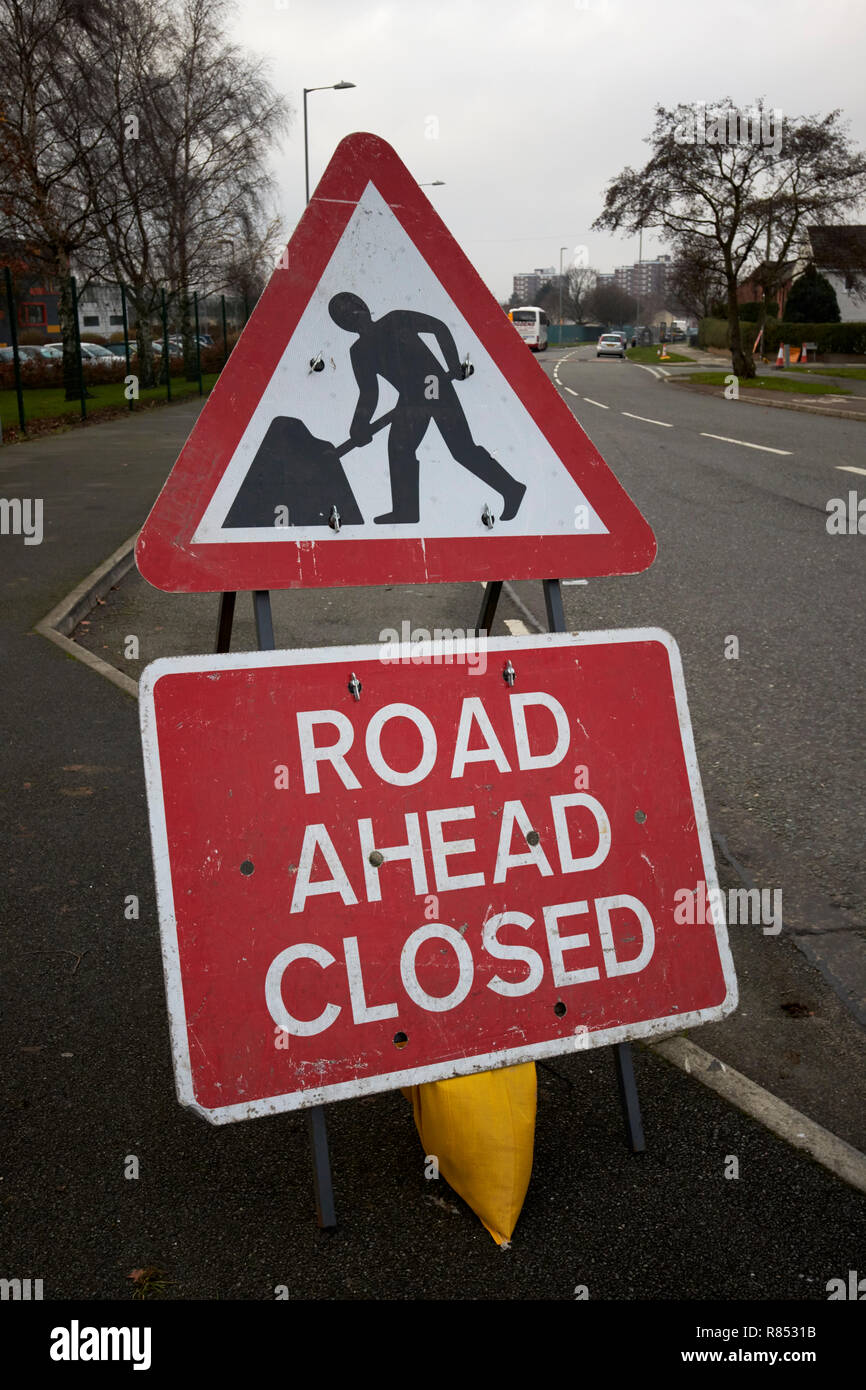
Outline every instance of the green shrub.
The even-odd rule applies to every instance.
[[[817,343],[818,353],[866,354],[866,322],[828,323],[801,323],[782,320],[767,324],[765,336],[765,346],[767,350],[776,352],[780,343],[799,345],[806,341]]]
[[[832,284],[816,270],[815,265],[809,265],[805,271],[794,283],[787,298],[786,309],[786,320],[791,323],[812,322],[829,323],[838,323],[841,317],[836,294]]]
[[[765,328],[763,347],[764,356],[777,353],[780,342],[798,346],[806,341],[816,343],[818,353],[866,354],[866,322],[830,323],[794,323],[783,320],[768,319]],[[721,350],[729,350],[727,320],[719,318],[706,318],[700,321],[698,340],[699,347]],[[740,319],[742,341],[745,348],[751,350],[755,335],[755,323]]]

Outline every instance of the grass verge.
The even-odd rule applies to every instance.
[[[740,389],[767,390],[789,393],[813,395],[851,395],[852,393],[829,384],[795,379],[787,376],[783,377],[757,376],[751,379],[739,379]],[[696,384],[723,386],[727,384],[732,372],[714,371],[707,371],[688,374],[679,379]]]
[[[41,426],[41,434],[54,423],[58,428],[81,422],[80,400],[66,401],[63,387],[27,388],[23,392],[25,416],[28,426],[32,423]],[[119,410],[133,414],[137,408],[166,403],[165,385],[143,389],[133,411],[129,412],[123,382],[87,386],[89,394],[86,401],[87,419],[97,420],[104,415],[116,416]],[[14,389],[0,390],[0,417],[5,438],[19,437],[17,398]],[[172,400],[183,399],[198,393],[198,381],[189,382],[182,378],[172,378]],[[208,393],[217,379],[217,373],[203,374],[204,394]]]
[[[658,346],[651,346],[628,347],[626,356],[630,360],[640,364],[655,365],[659,363]],[[695,359],[677,352],[669,351],[668,360],[674,363],[681,362],[694,362]]]
[[[806,373],[860,380],[866,380],[866,367],[848,367],[840,366],[836,367],[832,366],[822,367],[817,365],[813,367],[805,367],[796,369]]]

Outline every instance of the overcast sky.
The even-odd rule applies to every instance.
[[[789,116],[841,108],[858,143],[866,146],[866,2],[858,0],[665,0],[661,4],[638,0],[448,0],[240,0],[231,35],[249,49],[270,59],[272,80],[296,108],[292,128],[274,160],[287,236],[302,213],[304,201],[302,88],[348,80],[356,90],[314,92],[308,99],[311,187],[315,185],[340,138],[356,130],[371,131],[389,141],[420,183],[442,178],[446,186],[424,191],[497,298],[510,296],[514,272],[559,264],[560,248],[588,247],[589,264],[602,271],[637,259],[637,241],[591,232],[607,181],[629,163],[639,168],[646,160],[655,103],[713,102],[727,95],[745,109],[760,95]],[[663,243],[644,236],[644,258],[665,249]]]

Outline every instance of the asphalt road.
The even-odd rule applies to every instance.
[[[591,1299],[826,1299],[826,1282],[863,1265],[863,1198],[653,1054],[638,1048],[636,1062],[649,1150],[638,1158],[624,1149],[610,1053],[590,1053],[541,1068],[535,1174],[512,1248],[503,1253],[446,1185],[429,1183],[409,1110],[399,1093],[333,1106],[328,1113],[341,1229],[329,1240],[313,1224],[304,1117],[290,1116],[213,1129],[177,1106],[173,1092],[135,703],[32,632],[34,623],[140,524],[193,419],[195,405],[183,406],[15,447],[0,456],[2,494],[45,498],[45,540],[36,548],[10,536],[2,540],[5,783],[3,794],[5,934],[2,1023],[4,1113],[2,1274],[45,1279],[45,1298],[129,1299],[131,1269],[153,1264],[164,1270],[171,1299],[270,1299],[279,1283],[296,1299],[573,1299],[576,1284],[586,1284]],[[766,591],[769,548],[796,560],[800,595],[807,593],[802,561],[811,554],[836,567],[840,606],[853,598],[853,558],[823,559],[817,480],[797,471],[790,529],[747,521],[760,489],[738,456],[707,463],[693,425],[714,402],[697,402],[688,446],[698,477],[689,480],[683,454],[673,471],[646,441],[648,428],[615,416],[615,405],[659,418],[671,392],[632,367],[604,364],[588,393],[610,404],[608,439],[580,405],[587,428],[658,532],[663,554],[649,575],[568,592],[569,618],[583,625],[667,625],[683,644],[689,688],[716,662],[724,680],[750,670],[765,686],[778,675],[763,653],[777,595]],[[785,792],[798,769],[787,765],[788,745],[764,756],[729,744],[717,721],[725,699],[702,692],[690,697],[705,780],[728,788],[733,827],[743,800],[729,768],[767,767]],[[715,604],[691,624],[675,620],[695,591],[695,566],[716,577]],[[724,597],[724,579],[744,568],[756,544],[762,560],[749,604]],[[849,841],[836,844],[837,890],[848,894]],[[740,662],[721,665],[721,643],[729,631],[742,635]],[[728,693],[736,746],[750,727],[748,700],[735,721],[736,691]],[[399,595],[403,611],[428,623],[439,607]],[[364,637],[381,626],[382,603],[373,593],[363,617]],[[727,509],[717,516],[705,493],[716,472]],[[829,640],[824,648],[835,678],[846,653]],[[124,920],[124,898],[140,895],[140,921]],[[474,615],[479,592],[464,585],[461,611]],[[856,756],[857,744],[836,741],[840,765]],[[782,604],[799,636],[804,607]],[[616,591],[628,585],[629,614],[618,617]],[[740,1179],[725,1180],[726,1159],[740,1156]],[[140,1178],[124,1179],[127,1155],[139,1157]],[[826,591],[818,608],[817,641],[828,622]],[[596,618],[585,610],[605,593],[608,608]],[[747,535],[730,526],[730,509],[737,504]],[[794,695],[798,718],[818,717]],[[815,831],[830,846],[834,835],[822,823]],[[854,780],[841,765],[840,788]]]
[[[791,862],[820,887],[824,902],[785,901],[786,924],[800,933],[846,939],[846,977],[856,988],[855,1008],[866,1002],[866,971],[852,979],[866,929],[866,828],[862,628],[866,551],[863,536],[827,533],[827,503],[854,490],[866,496],[866,436],[860,423],[694,396],[665,384],[632,363],[591,357],[591,349],[580,349],[558,361],[557,378],[571,408],[652,525],[659,541],[659,555],[647,574],[566,587],[568,623],[593,628],[657,623],[674,634],[682,651],[704,785],[721,818],[747,847],[753,836],[756,883],[776,887],[770,863]],[[525,603],[543,620],[539,598],[529,586],[516,586]],[[731,635],[738,640],[738,658],[726,657]],[[551,375],[555,364],[550,353],[542,361]]]

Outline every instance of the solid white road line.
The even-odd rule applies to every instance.
[[[853,466],[836,466],[837,471],[846,471],[860,475],[866,476],[866,469]]]
[[[636,365],[641,369],[650,372],[657,380],[659,377],[659,370],[654,367],[638,363],[632,363],[632,365]]]
[[[672,428],[674,425],[668,422],[663,422],[634,414],[630,412],[622,411],[621,414],[634,419],[668,428]]]
[[[583,585],[588,585],[588,579],[567,579],[561,581],[564,586]]]
[[[649,1045],[650,1049],[716,1092],[794,1147],[803,1150],[825,1168],[858,1190],[866,1193],[866,1155],[847,1143],[756,1083],[682,1036],[675,1036]]]
[[[591,398],[584,397],[583,399],[587,402],[595,405],[601,408],[605,409],[609,409],[610,407],[606,405]]]
[[[755,449],[780,455],[790,455],[792,451],[770,447],[706,432],[701,432],[701,436],[715,439],[724,442],[728,442]]]

